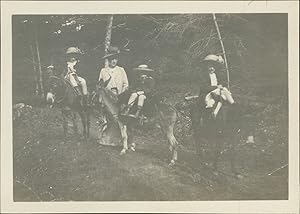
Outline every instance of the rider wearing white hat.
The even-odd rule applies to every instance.
[[[74,68],[77,63],[78,65],[79,60],[79,56],[83,54],[81,50],[77,47],[69,47],[66,51],[67,71],[65,78],[70,81],[71,85],[73,86],[77,93],[77,94],[83,98],[83,102],[82,104],[86,105],[88,100],[87,97],[88,93],[87,86],[85,79],[79,76],[78,75],[77,70]],[[81,90],[80,88],[81,85]]]
[[[139,65],[138,67],[133,69],[134,71],[138,72],[137,77],[138,75],[137,83],[136,81],[136,86],[132,91],[132,92],[128,101],[128,104],[124,111],[123,115],[128,115],[129,112],[131,107],[136,103],[137,105],[137,110],[135,114],[131,115],[132,117],[137,118],[139,117],[145,101],[149,93],[153,91],[155,84],[154,78],[152,77],[154,72],[154,70],[149,68],[148,65],[142,64],[144,65]]]
[[[204,68],[208,70],[205,80],[205,82],[201,85],[200,90],[200,96],[199,96],[201,100],[205,100],[206,108],[212,108],[216,102],[217,100],[217,105],[214,111],[213,110],[213,115],[216,116],[222,105],[222,100],[224,100],[233,105],[234,101],[229,91],[225,86],[226,81],[223,74],[222,74],[220,70],[219,72],[215,72],[218,68],[219,66],[224,64],[224,60],[223,60],[222,56],[219,56],[211,54],[204,58],[204,63],[208,67]]]

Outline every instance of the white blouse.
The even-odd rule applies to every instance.
[[[217,78],[215,73],[209,74],[210,76],[211,86],[217,86],[218,84]]]
[[[107,86],[108,89],[117,88],[118,90],[118,94],[119,94],[125,91],[128,87],[128,80],[127,75],[124,69],[124,68],[117,66],[113,68],[106,67],[108,68],[104,68],[100,71],[99,80],[102,79],[105,81],[109,79],[111,76],[111,79]]]

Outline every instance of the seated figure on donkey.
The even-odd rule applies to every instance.
[[[134,86],[131,90],[131,94],[128,101],[127,105],[124,110],[122,115],[127,116],[133,117],[133,118],[137,119],[143,116],[141,113],[146,99],[149,99],[154,90],[155,85],[155,81],[153,77],[152,78],[154,70],[149,68],[148,65],[139,65],[138,68],[134,68],[134,72],[135,70],[137,72],[136,76],[136,80]],[[134,111],[133,106],[136,106],[136,110],[135,113],[131,113]]]
[[[67,65],[64,77],[73,87],[77,94],[80,98],[81,102],[81,105],[85,106],[88,105],[88,91],[86,81],[85,79],[79,76],[77,71],[75,67],[79,62],[79,58],[82,53],[80,49],[76,47],[69,47],[66,52],[66,63]]]
[[[107,61],[107,63],[104,68],[102,68],[99,74],[99,79],[98,83],[96,87],[97,88],[101,82],[106,82],[105,88],[109,90],[114,95],[114,101],[121,105],[126,101],[127,102],[128,87],[129,87],[127,74],[124,68],[118,65],[119,59],[121,54],[121,50],[118,47],[110,46],[107,51],[107,53],[101,58]],[[96,91],[92,97],[92,101],[93,105],[100,104],[100,111],[99,115],[102,115],[100,119],[101,123],[106,123],[110,119],[114,119],[107,113],[104,102],[101,97]],[[98,91],[98,89],[95,90]]]
[[[220,71],[220,66],[224,64],[224,60],[221,56],[213,55],[209,55],[204,58],[204,65],[205,65],[204,69],[207,71],[204,76],[203,81],[200,85],[200,91],[199,95],[202,111],[206,109],[213,109],[212,114],[215,119],[219,111],[222,106],[223,101],[227,101],[230,105],[235,103],[230,91],[224,86],[226,81],[225,82],[224,72]]]

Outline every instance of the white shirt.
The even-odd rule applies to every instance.
[[[128,87],[128,80],[127,75],[124,69],[124,68],[117,66],[113,68],[111,68],[109,67],[101,69],[99,76],[99,80],[102,79],[104,80],[102,81],[107,81],[111,76],[111,79],[108,84],[107,87],[108,89],[117,88],[119,94],[123,93]]]
[[[210,74],[212,73],[208,74],[210,75],[211,86],[217,86],[218,84],[217,78],[215,73]]]

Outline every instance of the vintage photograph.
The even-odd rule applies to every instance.
[[[12,87],[13,153],[13,198],[14,202],[95,201],[179,201],[256,200],[288,200],[288,173],[289,159],[288,146],[288,13],[189,13],[163,14],[75,14],[71,15],[55,14],[25,14],[12,16]]]

